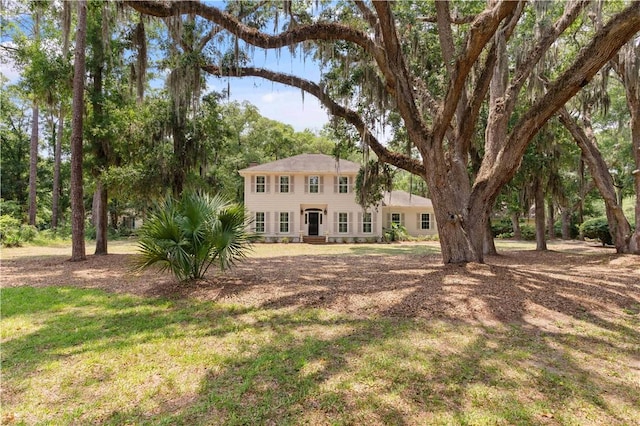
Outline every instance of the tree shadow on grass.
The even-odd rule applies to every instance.
[[[151,411],[127,405],[96,415],[76,407],[75,422],[118,424],[135,423],[162,424],[456,424],[633,423],[640,401],[636,378],[640,343],[637,316],[624,313],[625,307],[640,303],[634,264],[607,271],[613,256],[541,254],[534,262],[517,253],[490,259],[487,265],[440,265],[437,258],[426,256],[375,257],[366,267],[354,268],[347,257],[279,258],[244,263],[233,273],[223,276],[218,299],[234,305],[197,302],[190,297],[204,289],[196,286],[173,301],[140,299],[80,289],[3,289],[3,312],[8,305],[8,318],[47,312],[36,331],[3,343],[3,375],[13,382],[35,375],[38,367],[56,356],[62,362],[71,354],[98,353],[124,347],[148,344],[161,337],[180,342],[195,329],[200,337],[214,337],[216,343],[232,336],[242,350],[203,365],[199,390],[195,395],[174,395]],[[5,296],[25,290],[22,300],[37,300],[19,307]],[[588,273],[599,274],[596,283],[583,281]],[[560,256],[558,268],[546,256]],[[249,298],[262,291],[267,297]],[[19,393],[8,404],[17,404]]]

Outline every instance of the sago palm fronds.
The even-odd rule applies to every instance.
[[[230,203],[221,197],[190,193],[185,195],[179,200],[169,198],[158,206],[145,223],[140,231],[139,249],[141,256],[137,264],[138,268],[143,269],[158,263],[163,271],[168,270],[180,280],[203,278],[210,266],[216,262],[222,271],[231,266],[237,261],[245,257],[254,239],[253,235],[246,231],[247,215],[242,206]]]

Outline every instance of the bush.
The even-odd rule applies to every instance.
[[[600,240],[603,246],[609,244],[609,245],[613,244],[613,240],[612,236],[609,231],[608,221],[606,217],[602,216],[602,217],[593,218],[588,220],[584,222],[580,225],[580,231],[584,237],[592,239],[596,239]]]
[[[408,232],[405,226],[395,223],[391,223],[390,228],[385,229],[383,234],[385,242],[404,241],[408,238]]]
[[[11,200],[5,200],[0,198],[0,214],[3,216],[9,216],[14,218],[20,221],[23,219],[23,215],[22,206],[18,202]]]
[[[536,239],[536,234],[535,227],[532,225],[528,224],[524,223],[526,224],[521,224],[520,228],[521,232],[522,239],[528,241],[532,241]]]
[[[141,256],[137,265],[141,270],[159,262],[163,270],[170,270],[179,280],[202,279],[210,266],[216,262],[221,270],[231,267],[236,261],[245,257],[255,236],[246,232],[247,215],[243,206],[231,203],[219,196],[212,197],[198,194],[186,194],[179,200],[169,198],[152,213],[139,232],[140,238],[138,245]]]
[[[491,221],[491,227],[493,236],[500,238],[499,235],[504,234],[512,233],[513,235],[512,223],[510,219],[503,219],[505,218],[495,221]]]
[[[506,233],[501,233],[495,236],[495,238],[500,239],[509,239],[513,238],[514,234],[513,232],[504,232]]]
[[[0,218],[0,241],[4,247],[16,247],[21,245],[25,242],[30,242],[34,240],[38,234],[37,229],[33,226],[21,224],[20,220],[8,215],[2,215]]]

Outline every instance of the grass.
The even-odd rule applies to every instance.
[[[461,425],[598,424],[635,424],[640,416],[640,397],[638,391],[639,317],[630,313],[606,329],[594,323],[573,318],[570,323],[560,325],[564,332],[546,332],[523,325],[484,326],[435,320],[392,318],[359,318],[318,309],[277,309],[253,308],[209,302],[150,299],[86,289],[58,287],[39,288],[22,287],[2,289],[2,424],[65,424],[242,425],[265,424],[457,424]]]
[[[314,245],[293,243],[287,244],[277,243],[259,243],[254,245],[248,257],[263,258],[278,256],[325,255],[398,255],[407,254],[412,255],[437,254],[441,252],[439,242],[433,241],[424,241],[422,242],[409,242],[385,244],[338,244]],[[51,256],[71,255],[71,249],[70,242],[45,246],[37,245],[26,245],[22,247],[8,248],[0,247],[0,260],[18,258],[27,256],[45,258]],[[135,239],[124,239],[113,241],[109,241],[108,248],[110,254],[132,254],[137,253],[137,243]],[[535,250],[535,242],[529,241],[502,240],[495,239],[495,243],[498,250]],[[92,254],[94,242],[87,241],[86,249],[87,254]],[[566,242],[555,240],[547,243],[552,251],[555,243],[565,244]]]

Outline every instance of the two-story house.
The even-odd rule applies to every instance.
[[[399,191],[387,192],[381,205],[365,210],[356,202],[354,187],[360,164],[345,160],[338,160],[325,154],[304,154],[268,163],[249,167],[239,171],[245,182],[244,203],[252,218],[251,229],[264,237],[265,241],[307,241],[348,242],[380,241],[384,228],[388,228],[393,221],[406,227],[411,236],[437,234],[431,200]]]

